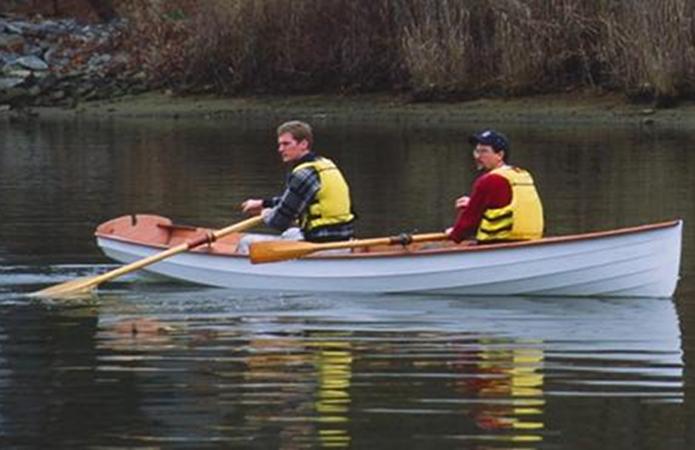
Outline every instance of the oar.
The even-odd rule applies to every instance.
[[[359,239],[346,241],[323,243],[314,243],[303,241],[289,241],[281,240],[256,242],[250,245],[250,259],[253,264],[275,262],[298,258],[318,251],[340,249],[344,249],[375,246],[378,245],[391,245],[398,244],[405,245],[416,242],[439,241],[448,239],[447,233],[429,233],[427,234],[413,234],[415,235],[404,234],[389,237],[365,239]]]
[[[231,233],[243,231],[252,228],[262,222],[261,216],[255,216],[214,232],[209,235],[201,236],[200,238],[180,244],[167,250],[131,263],[121,267],[97,276],[81,278],[56,285],[28,294],[32,297],[46,297],[50,298],[74,296],[87,292],[96,286],[102,283],[160,261],[171,256],[181,253],[193,248],[216,240]]]

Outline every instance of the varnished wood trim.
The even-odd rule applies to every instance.
[[[441,248],[411,250],[406,247],[400,250],[330,255],[316,255],[308,256],[303,259],[353,259],[414,256],[426,256],[456,253],[483,252],[498,250],[552,245],[621,236],[665,229],[677,226],[682,223],[682,219],[619,229],[553,237],[548,237],[537,240],[481,245],[472,245],[464,243]],[[159,249],[166,249],[166,245],[151,244],[108,234],[97,231],[94,236],[135,245]],[[230,253],[215,252],[206,252],[206,246],[193,251],[215,256],[247,258],[247,256]]]

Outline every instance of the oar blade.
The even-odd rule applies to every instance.
[[[84,277],[62,283],[28,294],[29,297],[42,298],[69,298],[85,296],[89,295],[94,287],[99,283],[97,277]]]
[[[315,244],[303,241],[290,241],[277,240],[273,241],[262,241],[251,244],[249,253],[250,261],[254,264],[275,262],[298,258],[314,251]]]
[[[203,244],[210,242],[210,237],[206,235],[194,240],[181,244],[164,251],[131,263],[98,276],[81,278],[56,285],[28,294],[29,297],[50,298],[66,298],[83,296],[88,294],[99,284],[150,265]],[[218,239],[234,232],[240,232],[262,223],[262,216],[256,216],[222,229],[218,230],[213,233],[213,240]]]

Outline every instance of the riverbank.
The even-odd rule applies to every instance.
[[[222,119],[232,117],[277,117],[281,120],[290,117],[302,118],[306,120],[336,120],[353,123],[370,123],[383,120],[400,121],[415,121],[434,125],[467,122],[550,124],[614,124],[687,128],[695,128],[695,102],[684,102],[673,108],[663,109],[628,102],[624,97],[616,94],[559,94],[507,99],[481,99],[462,102],[429,103],[413,103],[406,98],[385,94],[346,96],[318,95],[292,96],[244,96],[229,98],[209,96],[178,96],[165,93],[152,92],[138,95],[81,103],[74,108],[54,107],[32,108],[32,116],[40,118],[165,118],[176,119],[193,118]]]

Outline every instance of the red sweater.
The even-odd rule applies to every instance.
[[[494,208],[500,208],[509,205],[512,199],[512,190],[510,185],[506,178],[498,174],[485,173],[475,180],[473,185],[469,203],[466,208],[459,210],[457,219],[450,236],[453,241],[460,242],[466,238],[474,236],[482,218],[483,214],[487,209]]]

